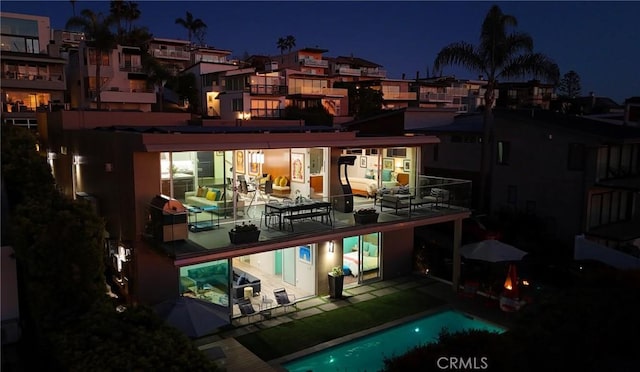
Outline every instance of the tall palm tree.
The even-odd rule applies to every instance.
[[[117,36],[120,41],[123,37],[124,31],[123,32],[122,21],[124,17],[126,4],[123,0],[110,0],[110,15],[113,19],[117,27]]]
[[[533,40],[529,34],[517,32],[510,32],[509,28],[517,26],[517,21],[514,16],[503,13],[498,6],[494,5],[490,9],[485,18],[481,27],[480,44],[476,46],[463,41],[453,43],[443,48],[438,54],[434,63],[434,73],[442,73],[442,67],[446,65],[460,65],[472,71],[480,73],[487,77],[484,95],[484,118],[480,175],[480,210],[488,211],[490,207],[489,183],[493,162],[493,118],[492,107],[495,101],[495,90],[500,79],[523,78],[529,76],[542,78],[557,82],[559,75],[559,68],[550,58],[543,54],[533,52]]]
[[[66,24],[66,28],[71,29],[78,28],[84,33],[87,40],[87,45],[93,48],[96,54],[96,81],[95,85],[96,93],[96,106],[99,111],[101,108],[101,70],[103,55],[108,55],[115,46],[116,42],[115,37],[111,31],[110,27],[114,24],[114,19],[110,16],[105,16],[101,13],[95,13],[89,9],[83,9],[80,16],[71,17]]]
[[[290,52],[292,48],[296,46],[296,40],[294,36],[292,35],[287,35],[285,39],[285,44],[287,48],[288,51]]]
[[[284,50],[286,50],[288,46],[287,43],[286,39],[282,37],[279,37],[277,43],[277,47],[283,55]]]
[[[74,18],[76,15],[75,6],[76,0],[70,0],[71,6],[72,4],[72,10]]]
[[[187,11],[185,18],[176,18],[175,23],[180,25],[187,29],[188,33],[188,39],[191,44],[193,35],[200,30],[207,28],[207,25],[199,18],[195,19],[191,13]]]
[[[126,22],[127,27],[126,28],[127,32],[131,32],[133,27],[133,22],[139,19],[141,15],[141,11],[140,10],[137,3],[133,1],[127,1],[125,7],[124,18]]]

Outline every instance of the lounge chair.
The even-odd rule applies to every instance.
[[[252,315],[259,315],[259,313],[253,306],[253,305],[249,299],[248,299],[241,298],[237,300],[237,304],[242,314],[243,315],[247,317],[247,324],[249,324]]]
[[[273,293],[277,303],[281,306],[282,306],[285,312],[287,307],[292,306],[297,309],[296,304],[296,300],[295,295],[291,294],[291,295],[286,292],[286,289],[282,288],[278,288],[280,289],[274,289]]]

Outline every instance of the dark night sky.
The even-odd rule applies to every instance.
[[[368,1],[284,1],[280,2],[266,1],[253,2],[243,1],[137,1],[143,16],[135,24],[148,27],[155,37],[187,39],[187,31],[174,22],[188,11],[208,24],[207,43],[216,47],[229,50],[238,58],[245,53],[270,55],[279,54],[276,44],[277,38],[291,34],[296,37],[296,47],[318,47],[330,50],[324,56],[354,55],[383,65],[390,78],[415,77],[418,70],[423,78],[431,68],[438,51],[447,44],[458,41],[477,43],[481,23],[492,3],[477,1],[468,2],[456,1],[442,2],[420,1],[396,2]],[[558,63],[562,74],[574,69],[581,77],[583,96],[592,91],[599,96],[608,96],[620,103],[632,96],[640,96],[640,2],[600,2],[594,1],[572,2],[512,2],[497,2],[504,13],[514,15],[519,22],[517,30],[528,33],[534,38],[534,50],[548,55]],[[72,13],[71,1],[3,1],[1,11],[50,16],[53,29],[62,28]],[[85,8],[108,13],[109,1],[76,1],[76,13]],[[477,74],[458,68],[446,68],[444,73],[461,78],[477,78]]]

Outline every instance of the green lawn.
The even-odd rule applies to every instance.
[[[263,360],[269,361],[316,345],[337,338],[380,325],[395,320],[444,305],[444,301],[417,291],[406,290],[344,307],[320,314],[259,331],[235,338],[243,345]]]

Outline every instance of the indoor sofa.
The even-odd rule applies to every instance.
[[[261,282],[259,278],[254,277],[254,276],[239,269],[235,268],[234,267],[233,271],[232,298],[237,299],[244,298],[244,289],[247,287],[253,287],[253,294],[256,295],[261,292]]]
[[[210,212],[220,215],[230,214],[233,209],[233,201],[232,197],[228,197],[224,189],[212,189],[200,188],[196,191],[189,191],[185,192],[185,204],[195,207],[203,207],[214,206],[218,208]],[[236,210],[240,212],[244,210],[244,201],[237,199]],[[207,189],[206,193],[203,189]]]

